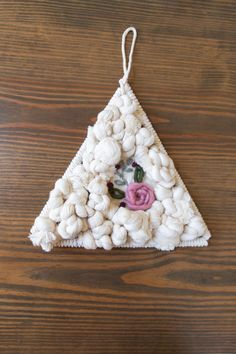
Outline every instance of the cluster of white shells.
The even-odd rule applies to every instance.
[[[113,247],[140,246],[148,247],[149,243],[162,250],[172,250],[182,242],[194,240],[203,236],[206,231],[206,227],[201,217],[193,210],[190,196],[183,186],[179,185],[176,179],[176,173],[173,162],[165,152],[158,146],[153,133],[148,127],[144,127],[138,118],[138,103],[128,95],[120,92],[103,111],[99,113],[95,125],[89,128],[81,161],[62,178],[57,181],[54,188],[51,192],[47,205],[47,212],[37,218],[31,230],[30,238],[34,245],[41,246],[45,251],[49,251],[55,246],[66,240],[78,239],[80,245],[88,249],[99,247],[109,250]],[[112,199],[108,192],[107,183],[114,175],[116,163],[131,157],[143,168],[146,178],[152,181],[156,198],[151,208],[146,211],[133,211],[118,205],[116,201]]]

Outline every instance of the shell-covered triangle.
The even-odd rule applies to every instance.
[[[40,215],[35,221],[29,237],[35,246],[40,246],[46,251],[51,251],[53,247],[83,247],[89,249],[102,248],[109,250],[115,247],[154,247],[161,250],[172,250],[176,247],[195,246],[207,246],[210,233],[204,221],[166,151],[128,83],[124,83],[123,87],[119,87],[104,110],[98,114],[96,123],[88,128],[87,137],[63,176],[56,182],[47,202]]]

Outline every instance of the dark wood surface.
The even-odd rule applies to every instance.
[[[41,1],[0,0],[0,252],[0,353],[25,354],[43,353],[120,354],[126,353],[227,354],[236,353],[236,219],[235,215],[236,137],[236,5],[234,0],[198,1],[153,0],[137,1],[101,1],[45,0]],[[205,219],[213,235],[208,248],[179,249],[170,253],[157,251],[153,249],[115,250],[108,252],[102,250],[90,251],[79,249],[56,249],[49,255],[33,247],[27,238],[30,227],[42,207],[55,180],[61,176],[86,135],[87,125],[93,123],[97,114],[104,106],[116,88],[122,73],[120,45],[122,31],[131,24],[138,28],[138,37],[130,83],[157,131]]]

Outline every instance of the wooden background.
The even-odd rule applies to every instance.
[[[235,209],[236,143],[236,4],[234,0],[198,1],[153,0],[137,1],[125,0],[117,1],[29,0],[0,0],[0,269],[0,353],[23,354],[45,353],[118,354],[128,353],[225,354],[236,353],[236,233]],[[202,249],[179,249],[170,253],[149,249],[97,251],[78,249],[57,249],[47,254],[33,247],[27,238],[30,227],[42,207],[55,180],[60,177],[85,137],[87,125],[93,123],[97,114],[104,106],[116,88],[122,73],[120,44],[122,31],[131,24],[138,28],[138,37],[130,82],[145,110],[149,116],[213,234],[209,247]]]

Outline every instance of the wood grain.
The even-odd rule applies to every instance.
[[[0,353],[23,354],[45,353],[118,354],[128,353],[223,354],[236,354],[236,230],[235,212],[236,136],[236,3],[231,0],[200,1],[148,0],[142,1],[122,0],[118,1],[0,0],[0,207]],[[213,236],[207,249],[179,249],[172,253],[160,252],[153,249],[114,250],[110,252],[75,249],[56,249],[49,255],[33,247],[26,237],[35,217],[40,211],[56,178],[62,174],[85,137],[88,124],[92,124],[97,114],[104,106],[116,88],[122,73],[120,46],[122,30],[131,25],[137,26],[138,36],[130,82],[204,217]]]

